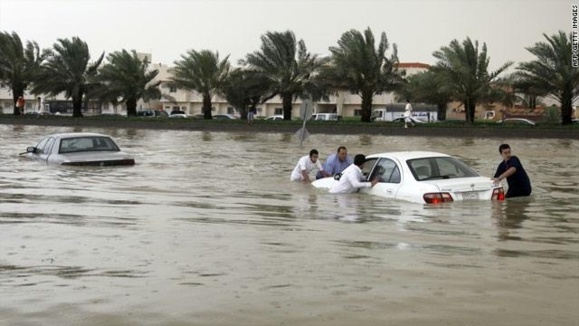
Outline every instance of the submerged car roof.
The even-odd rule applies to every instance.
[[[85,137],[110,137],[110,136],[103,134],[98,133],[82,132],[79,132],[75,133],[60,133],[48,135],[51,137],[62,138],[66,138]]]
[[[391,157],[395,157],[401,160],[405,160],[412,159],[428,157],[449,157],[450,155],[445,154],[437,152],[425,151],[398,151],[396,152],[387,152],[368,155],[366,158]]]

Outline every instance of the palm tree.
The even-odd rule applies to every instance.
[[[550,95],[558,100],[561,106],[561,116],[563,125],[572,124],[572,114],[573,102],[579,95],[579,70],[577,67],[577,56],[573,57],[573,36],[562,31],[557,32],[559,33],[551,36],[543,34],[547,42],[537,42],[534,46],[526,48],[529,52],[536,56],[536,60],[519,64],[517,76],[519,77],[519,82],[532,89],[536,92]]]
[[[317,70],[321,67],[322,61],[315,55],[308,53],[304,40],[296,41],[296,37],[292,31],[286,31],[284,32],[268,32],[260,37],[262,44],[260,50],[253,53],[247,54],[246,59],[240,62],[247,66],[251,70],[260,74],[267,79],[269,87],[265,100],[269,99],[277,95],[281,97],[283,110],[284,120],[291,120],[293,99],[299,97],[309,97],[311,92],[312,80]]]
[[[185,55],[181,55],[182,59],[175,62],[174,74],[171,79],[177,88],[200,93],[203,99],[202,111],[204,115],[204,119],[212,119],[212,105],[211,100],[213,93],[219,91],[228,76],[230,65],[228,61],[229,56],[226,56],[223,60],[219,60],[219,56],[218,52],[212,52],[208,50],[199,51],[191,50]]]
[[[263,75],[242,69],[234,69],[229,75],[221,90],[229,103],[239,110],[240,114],[244,120],[247,116],[248,108],[255,108],[266,96],[268,89],[268,81]]]
[[[99,69],[98,80],[102,83],[102,87],[95,93],[101,100],[111,102],[115,104],[120,103],[126,103],[127,115],[132,116],[136,115],[137,102],[140,99],[147,101],[161,98],[161,92],[158,87],[161,81],[153,82],[154,78],[159,74],[158,70],[148,70],[149,63],[147,59],[143,60],[139,58],[134,50],[130,53],[125,50],[112,53],[107,56],[108,63],[103,66]]]
[[[73,106],[73,117],[82,117],[82,105],[84,97],[96,88],[98,84],[95,79],[100,65],[104,57],[104,52],[94,63],[90,63],[90,53],[87,43],[76,37],[70,39],[58,39],[58,42],[53,45],[53,50],[49,52],[46,62],[41,66],[41,70],[34,83],[33,93],[45,93],[54,96],[64,91],[66,98],[72,98]]]
[[[15,105],[16,101],[20,96],[24,96],[24,92],[32,82],[40,66],[46,55],[46,51],[41,52],[37,43],[28,41],[25,48],[17,33],[2,32],[0,35],[0,80],[4,81],[12,91],[13,99],[13,114],[18,114]]]
[[[338,46],[328,48],[331,53],[330,63],[323,71],[324,79],[330,80],[334,87],[341,89],[347,89],[354,94],[358,94],[361,98],[361,122],[371,122],[373,95],[395,90],[402,82],[403,73],[397,70],[398,61],[396,44],[392,44],[392,54],[387,58],[386,53],[390,47],[385,32],[381,34],[377,48],[374,36],[370,28],[362,32],[355,30],[351,30],[344,33],[338,41]]]
[[[432,70],[441,76],[443,85],[448,88],[455,100],[462,102],[466,110],[466,121],[473,123],[474,119],[476,105],[488,100],[491,93],[492,85],[498,80],[498,76],[510,66],[513,62],[507,62],[493,72],[489,73],[488,68],[490,57],[487,56],[487,50],[486,43],[484,43],[479,53],[478,41],[472,42],[469,37],[460,44],[455,38],[450,44],[433,53],[433,56],[439,60]]]
[[[451,101],[452,97],[449,89],[441,81],[441,76],[433,71],[429,70],[428,71],[422,72],[409,76],[401,88],[396,93],[398,94],[398,98],[407,99],[412,99],[412,101],[433,104],[437,105],[437,114],[439,120],[445,120],[446,115],[447,103]]]

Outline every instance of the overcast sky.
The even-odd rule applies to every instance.
[[[390,43],[397,43],[400,62],[436,63],[431,53],[455,39],[462,41],[467,37],[487,44],[492,69],[508,61],[520,62],[534,59],[524,48],[544,40],[543,33],[551,35],[560,30],[571,32],[571,0],[320,0],[0,0],[0,31],[17,32],[22,39],[37,41],[42,48],[49,48],[60,38],[78,37],[87,42],[94,58],[102,52],[109,53],[125,49],[152,54],[153,62],[171,65],[190,49],[219,51],[220,56],[229,55],[232,63],[259,49],[261,35],[268,31],[292,30],[298,39],[303,39],[309,51],[322,55],[329,55],[328,47],[336,45],[341,35],[350,29],[363,30],[370,27],[376,36],[385,31]]]

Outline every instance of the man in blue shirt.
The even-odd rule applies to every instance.
[[[493,179],[496,184],[500,183],[500,181],[507,178],[508,190],[505,197],[529,196],[532,190],[530,180],[519,159],[515,156],[511,156],[511,147],[507,144],[503,144],[499,146],[499,151],[503,159],[503,160],[499,165]]]
[[[352,158],[348,156],[346,147],[340,146],[335,154],[329,156],[326,161],[323,165],[323,169],[329,176],[333,176],[340,173],[353,163]],[[325,177],[319,171],[316,175],[317,179]]]

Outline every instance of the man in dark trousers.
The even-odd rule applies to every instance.
[[[511,147],[507,144],[501,144],[499,147],[499,151],[503,159],[503,160],[499,165],[493,179],[496,184],[500,183],[500,181],[506,178],[508,185],[508,190],[506,194],[507,198],[511,197],[528,196],[531,194],[532,189],[530,180],[518,157],[511,155]]]

